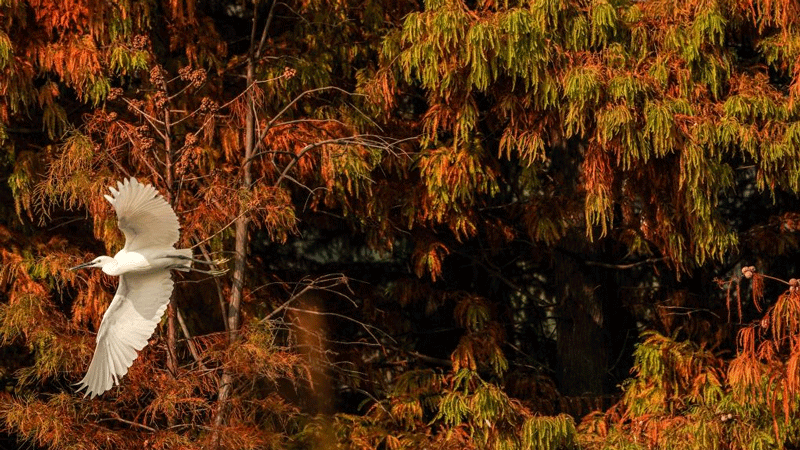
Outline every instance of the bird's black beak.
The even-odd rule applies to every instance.
[[[68,270],[72,271],[76,270],[90,266],[93,262],[91,261],[84,263],[71,268]]]

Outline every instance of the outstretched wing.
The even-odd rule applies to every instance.
[[[137,356],[137,352],[146,346],[165,310],[171,295],[173,284],[169,270],[152,272],[122,274],[116,294],[104,315],[98,332],[95,352],[85,377],[79,383],[78,391],[86,389],[86,395],[95,396],[101,394],[119,382],[119,378],[125,375]]]
[[[104,197],[114,206],[118,219],[118,225],[126,237],[125,250],[134,251],[148,247],[156,246],[171,247],[176,243],[179,237],[179,222],[173,210],[164,198],[150,184],[141,184],[134,178],[130,178],[118,183],[117,189],[109,188],[112,194]]]

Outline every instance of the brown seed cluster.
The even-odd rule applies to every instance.
[[[185,137],[185,146],[191,146],[195,145],[198,141],[198,140],[197,136],[193,133],[187,133]]]
[[[293,78],[296,74],[296,69],[293,68],[287,67],[284,68],[284,71],[282,76],[286,79],[290,79]]]
[[[154,93],[153,99],[154,105],[159,109],[163,109],[166,105],[168,101],[168,99],[166,95],[163,91],[158,91]]]
[[[149,40],[146,36],[142,35],[138,35],[132,38],[131,45],[134,50],[142,50],[146,48],[148,44]]]
[[[796,214],[785,214],[781,219],[781,231],[788,232],[793,232],[800,231],[800,218],[798,218]]]
[[[175,171],[176,175],[181,175],[190,172],[193,168],[197,166],[203,151],[201,147],[188,144],[190,140],[190,135],[195,136],[191,133],[186,135],[187,147],[182,152],[175,165]],[[198,138],[194,137],[195,141]]]
[[[140,145],[143,150],[151,150],[155,145],[155,139],[151,137],[143,137],[140,141]]]
[[[150,82],[154,85],[160,87],[164,85],[165,83],[167,73],[160,65],[156,65],[151,69],[150,74]]]
[[[111,88],[107,96],[107,100],[111,101],[115,100],[121,96],[122,96],[123,92],[124,91],[120,88]]]
[[[142,125],[134,128],[134,138],[138,141],[140,148],[144,150],[148,150],[152,149],[155,145],[155,139],[151,135],[149,127],[145,125]]]
[[[217,102],[205,96],[201,101],[200,107],[199,108],[201,112],[205,113],[209,112],[214,113],[220,108]]]
[[[192,71],[191,67],[189,66],[185,66],[178,70],[179,76],[182,80],[188,80]]]
[[[128,106],[127,109],[132,112],[136,112],[141,111],[145,103],[141,100],[135,99],[133,99],[128,102]]]
[[[189,81],[192,87],[199,87],[205,83],[207,76],[205,69],[200,69],[192,70],[190,66],[185,66],[179,70],[179,77],[185,81]]]
[[[742,271],[743,276],[748,279],[751,279],[756,272],[756,270],[755,266],[746,266],[741,269]]]

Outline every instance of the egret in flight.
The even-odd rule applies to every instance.
[[[173,210],[164,198],[150,184],[141,184],[134,178],[128,178],[110,190],[112,195],[104,195],[116,211],[119,227],[125,235],[125,246],[113,257],[101,256],[71,269],[90,268],[101,268],[104,273],[119,277],[119,284],[115,296],[103,317],[97,334],[95,352],[85,376],[78,384],[78,392],[86,388],[86,394],[94,398],[119,383],[119,379],[125,375],[140,351],[147,343],[161,319],[169,302],[173,287],[170,270],[195,271],[217,275],[222,272],[192,269],[192,262],[208,264],[219,263],[193,259],[191,249],[175,249],[174,245],[179,237],[179,222]]]

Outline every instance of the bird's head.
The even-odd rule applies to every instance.
[[[106,256],[99,256],[94,259],[90,261],[71,268],[68,270],[75,270],[85,268],[101,268],[113,260],[113,258]]]

